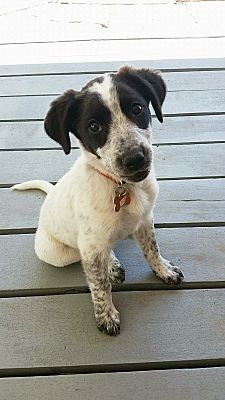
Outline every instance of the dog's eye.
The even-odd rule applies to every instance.
[[[140,115],[143,109],[143,106],[141,104],[137,103],[133,103],[131,107],[131,110],[132,114],[136,115],[134,116]]]
[[[90,121],[89,126],[89,131],[93,133],[96,133],[101,131],[102,129],[101,125],[95,120],[91,120],[93,121]]]

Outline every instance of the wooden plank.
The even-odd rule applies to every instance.
[[[160,181],[160,188],[159,198],[156,205],[155,214],[155,221],[158,225],[166,227],[172,225],[179,226],[184,224],[205,225],[210,224],[225,225],[225,206],[224,208],[225,190],[224,179],[199,179],[197,180],[190,180]],[[11,232],[11,230],[17,230],[21,232],[36,228],[39,210],[43,202],[44,196],[41,191],[17,192],[15,191],[11,192],[7,189],[0,189],[0,207],[1,213],[0,232],[3,233]]]
[[[155,159],[156,173],[158,178],[163,179],[167,178],[172,179],[176,178],[213,177],[224,177],[224,171],[221,165],[225,164],[225,143],[199,144],[184,146],[178,146],[176,145],[155,147]],[[58,150],[30,151],[5,151],[0,153],[1,164],[2,166],[0,176],[0,185],[4,186],[28,180],[37,179],[42,179],[53,182],[58,181],[74,163],[80,153],[80,149],[73,149],[70,155],[66,157],[62,150]],[[220,159],[220,163],[216,163],[214,159]]]
[[[55,371],[62,366],[69,368],[74,367],[77,372],[90,369],[96,372],[96,364],[99,371],[110,371],[110,364],[112,369],[131,368],[135,365],[144,366],[150,368],[167,366],[171,368],[176,367],[176,362],[190,365],[190,360],[198,361],[208,367],[209,361],[225,360],[225,339],[224,334],[225,322],[225,290],[217,289],[203,290],[181,290],[113,293],[115,305],[121,313],[122,322],[121,327],[121,333],[116,339],[102,334],[96,329],[90,295],[84,294],[0,299],[1,324],[0,329],[0,347],[1,353],[0,374],[9,374],[10,370],[18,372],[18,369],[46,368],[46,372],[52,369]]]
[[[0,232],[4,229],[8,230],[11,227],[18,228],[23,230],[32,228],[34,230],[37,226],[39,211],[44,199],[44,194],[40,191],[30,191],[30,194],[27,196],[22,198],[17,192],[21,198],[20,200],[18,196],[17,199],[14,197],[15,193],[14,192],[10,193],[9,189],[1,189],[0,203],[1,217],[1,227]],[[25,194],[24,192],[22,196]]]
[[[224,70],[224,59],[219,57],[207,58],[209,57],[200,58],[197,56],[193,58],[169,58],[148,59],[134,60],[133,58],[127,59],[121,59],[121,55],[118,61],[108,61],[79,62],[75,60],[74,62],[65,62],[65,58],[61,63],[53,62],[50,63],[44,62],[40,64],[36,63],[29,64],[29,62],[25,64],[21,63],[1,65],[0,68],[0,76],[24,76],[48,74],[63,74],[100,73],[114,71],[118,69],[121,65],[128,64],[138,68],[157,68],[163,71],[199,70],[214,70],[219,69]]]
[[[208,116],[194,116],[174,117],[164,118],[164,123],[159,125],[155,119],[153,121],[153,143],[158,144],[165,143],[169,144],[174,143],[203,142],[224,141],[225,137],[225,132],[224,128],[225,124],[225,116],[221,115],[212,115]],[[0,125],[0,133],[1,131],[1,123]]]
[[[19,398],[35,398],[35,400],[51,399],[58,400],[70,400],[75,396],[76,400],[90,399],[95,400],[106,400],[110,395],[110,400],[116,400],[121,397],[124,400],[129,400],[133,398],[141,400],[145,400],[149,398],[156,400],[190,400],[190,398],[197,400],[210,400],[215,399],[222,400],[225,396],[224,379],[225,381],[225,368],[179,369],[152,371],[130,372],[112,373],[82,374],[58,376],[19,378],[1,378],[0,383],[1,399],[6,400],[10,399],[15,400]]]
[[[155,147],[156,173],[159,178],[164,178],[189,177],[187,178],[206,176],[225,176],[224,171],[221,165],[225,164],[225,144],[194,144],[196,145],[181,146],[183,145],[175,146],[163,146]],[[221,164],[216,162],[217,159],[221,160]]]
[[[67,290],[81,291],[88,286],[80,263],[64,268],[55,268],[40,261],[34,253],[34,234],[25,235],[6,235],[0,236],[0,252],[1,256],[0,275],[5,277],[0,282],[0,296],[12,296],[16,294],[37,293],[46,293],[50,294],[55,291],[61,293],[69,291]],[[224,226],[216,228],[195,228],[157,229],[156,232],[162,255],[181,267],[185,277],[182,287],[225,285],[225,263],[224,259],[225,249],[225,235]],[[126,280],[124,284],[117,286],[117,290],[146,288],[151,289],[164,289],[169,288],[153,274],[139,249],[133,240],[129,239],[117,243],[115,250],[117,256],[124,265],[126,270]]]
[[[225,142],[225,132],[224,128],[225,124],[225,115],[212,115],[208,116],[202,116],[166,117],[164,119],[164,123],[160,124],[153,118],[153,143],[156,144],[194,143],[209,142]],[[23,121],[19,122],[0,122],[0,149],[30,149],[34,148],[38,149],[59,148],[59,145],[48,137],[45,132],[43,126],[43,121]],[[76,141],[71,134],[72,145],[76,147]]]
[[[88,81],[95,78],[99,74],[83,74],[79,75],[75,74],[71,74],[67,75],[45,75],[33,76],[11,77],[1,77],[0,80],[1,89],[0,90],[0,96],[30,95],[57,95],[70,88],[75,88],[80,90]]]
[[[95,78],[98,74],[70,74],[66,75],[49,75],[33,76],[11,77],[0,77],[0,96],[31,95],[56,95],[61,93],[69,88],[81,89],[88,81]],[[206,90],[225,89],[225,71],[194,71],[190,72],[177,72],[163,73],[163,76],[167,84],[168,91],[199,90]]]
[[[225,90],[211,90],[209,91],[191,91],[169,92],[166,99],[163,108],[164,115],[184,114],[215,113],[224,113]],[[54,96],[26,96],[22,97],[0,97],[0,121],[25,120],[43,120],[49,107],[50,102],[56,97]]]
[[[149,60],[149,56],[152,60],[185,59],[224,58],[225,54],[225,36],[219,38],[169,39],[151,39],[141,40],[137,39],[129,40],[109,40],[103,41],[99,40],[93,41],[88,41],[45,43],[11,44],[12,45],[1,46],[1,56],[2,64],[6,65],[13,64],[28,64],[32,61],[33,64],[44,63],[64,63],[66,61],[72,63],[78,63],[95,62],[97,58],[104,62],[117,61],[122,59],[127,61],[133,59],[135,54],[135,60]]]
[[[3,183],[28,180],[29,170],[31,168],[30,173],[33,179],[38,176],[42,179],[47,180],[52,182],[56,181],[66,173],[71,167],[80,154],[80,150],[75,149],[66,157],[64,153],[60,148],[56,150],[36,151],[22,151],[2,152],[0,156],[2,168],[0,176]]]
[[[173,181],[164,181],[160,182],[160,191],[157,206],[155,212],[155,219],[158,224],[190,224],[208,224],[219,223],[224,225],[225,221],[224,202],[225,197],[222,193],[223,189],[218,186],[225,184],[224,183],[224,179],[213,180],[208,179],[204,180]]]
[[[48,137],[45,132],[44,129],[43,121],[26,121],[24,122],[0,122],[0,149],[16,149],[47,148],[59,148],[59,145]]]

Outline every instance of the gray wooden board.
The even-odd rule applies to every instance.
[[[221,115],[211,115],[209,116],[195,116],[173,117],[164,118],[163,124],[159,124],[155,118],[153,121],[153,143],[159,144],[162,143],[171,143],[204,142],[223,141],[225,138],[225,116]],[[0,125],[0,133],[1,131],[1,123]],[[1,138],[1,132],[0,135]]]
[[[225,90],[211,90],[209,91],[189,91],[169,92],[163,106],[163,111],[165,115],[184,114],[215,113],[224,113],[225,94]],[[24,96],[20,97],[0,97],[0,121],[27,120],[40,120],[44,119],[51,101],[56,98],[54,96]]]
[[[72,398],[78,400],[116,400],[120,399],[125,400],[135,399],[144,400],[188,400],[192,399],[197,400],[224,400],[225,394],[225,368],[219,368],[185,369],[180,370],[178,369],[151,371],[112,373],[81,374],[62,376],[34,377],[24,378],[2,378],[0,381],[1,400],[15,400],[24,399],[47,400],[71,400]]]
[[[156,204],[155,215],[155,223],[167,226],[171,224],[178,226],[184,224],[225,224],[225,209],[224,205],[225,199],[225,179],[199,179],[197,180],[181,180],[161,181],[160,184],[159,198]],[[39,191],[20,192],[16,191],[9,192],[9,189],[0,189],[0,208],[1,212],[0,227],[0,232],[3,233],[13,230],[33,229],[37,227],[39,211],[44,199],[43,193]]]
[[[211,58],[208,56],[202,58],[198,56],[188,58],[184,58],[177,56],[179,57],[169,58],[147,59],[142,57],[142,59],[119,59],[115,61],[83,62],[69,62],[65,63],[65,61],[60,63],[56,62],[49,63],[45,62],[41,63],[11,64],[10,63],[0,66],[0,76],[20,76],[25,75],[60,74],[83,73],[98,73],[114,71],[118,69],[121,65],[128,64],[137,67],[158,68],[162,70],[179,70],[188,69],[192,70],[197,69],[224,69],[224,57],[215,57]]]
[[[154,152],[156,164],[156,175],[161,178],[191,177],[208,176],[225,176],[225,168],[220,167],[225,164],[225,144],[194,144],[196,145],[181,146],[160,146],[155,148]],[[218,164],[216,160],[221,160]]]
[[[109,365],[126,367],[126,365],[143,364],[154,367],[154,362],[161,366],[165,363],[173,368],[173,361],[189,362],[191,360],[225,359],[225,292],[221,289],[202,289],[200,290],[187,290],[119,292],[113,294],[114,303],[121,314],[121,334],[116,338],[104,335],[97,330],[95,324],[90,294],[81,294],[0,299],[0,313],[1,317],[0,334],[0,374],[4,370],[23,368],[56,368],[61,366],[78,368],[99,365],[103,371],[107,370]]]
[[[75,264],[64,268],[56,268],[46,264],[38,259],[34,252],[34,234],[27,234],[25,235],[6,235],[0,236],[0,252],[1,256],[0,271],[0,276],[5,276],[0,282],[0,296],[9,295],[19,291],[22,296],[26,291],[43,290],[50,293],[51,289],[60,289],[62,292],[69,288],[82,291],[87,285],[85,277],[80,263]],[[184,286],[198,283],[211,285],[225,282],[225,232],[224,227],[215,227],[213,228],[195,228],[157,229],[156,232],[162,255],[181,267],[185,277]],[[126,268],[126,280],[124,284],[116,287],[120,290],[127,289],[128,285],[133,288],[146,288],[151,289],[158,288],[165,289],[167,288],[164,283],[155,277],[144,258],[141,251],[132,239],[128,239],[123,241],[119,241],[115,247],[116,255]]]
[[[225,163],[225,143],[216,143],[212,144],[199,144],[183,146],[179,145],[163,146],[155,147],[154,153],[155,155],[155,162],[156,174],[158,178],[166,178],[199,177],[203,176],[208,177],[225,177],[225,171],[223,167]],[[33,179],[42,179],[53,182],[58,181],[69,169],[80,154],[80,150],[74,149],[69,156],[65,156],[62,150],[24,151],[9,151],[0,153],[1,170],[0,173],[0,185],[7,185]],[[220,159],[220,164],[214,161]]]
[[[66,156],[60,148],[59,150],[31,151],[13,151],[1,152],[0,155],[1,164],[0,179],[1,183],[17,182],[26,180],[30,180],[28,171],[30,170],[31,179],[35,179],[35,177],[51,181],[56,181],[68,171],[80,154],[80,150],[76,149],[72,150],[70,155]]]
[[[0,96],[31,95],[54,94],[58,94],[70,88],[79,89],[87,82],[97,76],[96,74],[83,74],[79,75],[71,74],[66,75],[47,75],[33,76],[11,77],[0,77]],[[163,77],[166,82],[168,91],[197,90],[225,89],[225,71],[193,71],[191,72],[177,72],[163,73]]]
[[[212,142],[217,141],[225,141],[225,115],[212,115],[208,116],[195,116],[173,117],[165,117],[162,125],[155,119],[153,119],[153,143],[157,144],[166,143]],[[44,131],[43,125],[43,121],[27,121],[21,122],[0,122],[0,149],[10,149],[53,148],[59,148],[59,145],[48,137]],[[71,135],[73,147],[77,145],[73,135]]]

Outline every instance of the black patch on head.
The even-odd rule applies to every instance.
[[[137,90],[121,79],[116,75],[111,75],[113,82],[116,87],[122,112],[126,115],[129,120],[136,124],[139,128],[143,129],[147,129],[151,120],[151,116],[147,101]],[[139,116],[132,113],[132,107],[135,103],[142,106],[142,111]]]
[[[75,135],[82,143],[86,149],[96,155],[96,149],[103,147],[107,140],[109,132],[111,121],[111,114],[109,109],[103,103],[100,96],[96,93],[90,93],[86,92],[81,95],[82,99],[80,105],[80,109],[79,116],[78,120],[75,120],[71,132],[73,132]],[[98,122],[101,127],[101,131],[94,133],[95,132],[90,132],[89,127],[90,122],[94,120]]]
[[[100,96],[96,93],[89,93],[87,89],[92,86],[94,82],[102,83],[104,77],[100,77],[88,83],[79,93],[71,89],[67,91],[51,103],[51,107],[46,116],[44,124],[46,132],[50,137],[61,145],[66,154],[70,154],[71,146],[69,132],[73,133],[82,143],[86,149],[94,154],[98,157],[96,153],[97,148],[101,148],[106,142],[108,136],[111,119],[111,114],[109,109],[102,103]],[[90,122],[94,120],[96,121],[101,125],[101,130],[95,133],[90,131],[89,126]]]
[[[112,74],[112,77],[118,89],[121,106],[122,109],[123,96],[125,95],[127,98],[126,91],[130,88],[132,96],[136,94],[138,102],[138,96],[149,105],[150,101],[154,109],[157,117],[160,122],[163,122],[162,112],[161,108],[166,94],[166,85],[158,71],[151,70],[147,69],[133,69],[129,67],[125,66],[120,69],[117,74]],[[129,110],[129,104],[125,107],[123,103],[123,109]],[[129,115],[127,115],[130,119]]]

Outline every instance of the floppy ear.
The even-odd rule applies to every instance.
[[[70,89],[56,99],[52,102],[49,110],[45,118],[44,125],[46,133],[54,140],[60,144],[66,154],[69,154],[71,149],[71,144],[69,134],[73,126],[75,118],[75,108],[77,92],[71,89]]]
[[[163,79],[162,79],[160,71],[156,70],[144,69],[135,69],[128,66],[124,66],[119,69],[117,74],[129,85],[139,91],[144,97],[149,104],[150,101],[152,105],[157,117],[160,122],[163,122],[162,109],[161,110],[166,94],[166,85]]]

